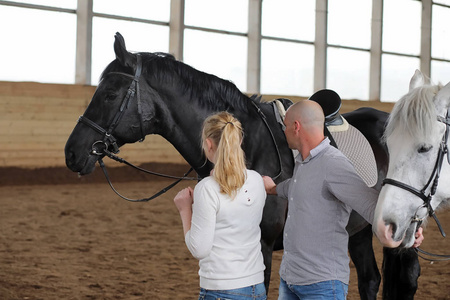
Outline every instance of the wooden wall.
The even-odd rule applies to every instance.
[[[65,167],[64,148],[65,144],[79,117],[83,113],[95,91],[95,86],[89,86],[53,84],[45,84],[30,82],[0,82],[0,167],[40,168],[45,167]],[[148,162],[171,163],[186,163],[172,145],[159,136],[148,136],[144,142],[123,146],[120,155],[131,162],[137,164]],[[342,112],[350,111],[362,106],[371,106],[389,112],[392,108],[392,104],[387,103],[359,101],[353,100],[343,102]],[[278,98],[278,96],[266,95],[262,98],[268,100]],[[301,97],[287,97],[297,102]]]

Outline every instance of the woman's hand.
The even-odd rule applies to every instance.
[[[187,209],[192,210],[193,198],[193,190],[190,186],[178,192],[174,199],[175,206],[176,206],[179,212],[183,211]]]
[[[190,230],[191,226],[192,215],[193,193],[193,189],[190,187],[188,187],[178,192],[174,199],[174,203],[178,210],[179,211],[182,222],[184,234],[185,234]]]

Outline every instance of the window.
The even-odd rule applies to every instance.
[[[209,0],[185,0],[185,23],[187,26],[191,26],[243,33],[247,33],[248,29],[248,1],[240,0],[213,1]]]
[[[184,62],[201,71],[215,75],[224,79],[232,81],[242,91],[246,91],[247,41],[245,37],[194,30],[186,29],[184,41]],[[206,44],[204,41],[208,41]]]
[[[2,47],[0,58],[1,71],[0,80],[11,81],[35,81],[47,83],[62,83],[73,84],[75,80],[76,22],[76,16],[73,14],[41,10],[20,8],[9,6],[1,6],[0,13],[0,28],[2,28],[2,40],[8,43],[8,46]],[[32,26],[24,26],[25,19]]]
[[[370,56],[369,52],[351,50],[339,48],[329,48],[327,56],[328,57],[327,66],[327,88],[331,89],[337,92],[342,99],[350,99],[367,100],[369,95],[369,74]]]
[[[260,93],[306,96],[313,94],[314,86],[322,83],[314,83],[315,43],[316,30],[327,37],[326,62],[321,62],[320,68],[326,63],[326,87],[334,89],[344,98],[366,100],[369,96],[369,84],[377,84],[376,80],[369,81],[371,72],[378,76],[377,71],[381,69],[380,98],[384,101],[395,101],[407,91],[408,83],[415,69],[420,68],[422,30],[431,30],[431,58],[426,57],[424,62],[431,64],[431,80],[445,84],[450,80],[450,28],[450,0],[435,0],[428,2],[409,0],[383,1],[383,37],[371,37],[372,10],[373,0],[327,0],[327,27],[316,28],[316,5],[320,0],[263,0],[261,4],[261,39]],[[3,31],[3,39],[8,46],[2,48],[0,58],[0,80],[11,81],[36,81],[46,83],[74,83],[76,70],[77,6],[80,0],[0,0],[0,27],[8,29]],[[244,92],[247,86],[248,22],[250,0],[185,0],[185,18],[183,53],[184,61],[201,71],[207,72],[232,81]],[[103,70],[115,57],[113,46],[115,33],[120,32],[125,38],[127,49],[132,52],[169,52],[169,44],[171,7],[178,3],[171,0],[94,0],[93,5],[93,28],[92,41],[91,84],[96,85]],[[371,66],[370,61],[371,39],[381,39],[382,49],[381,66]],[[432,25],[422,28],[422,8],[424,4],[432,6]],[[19,60],[27,68],[17,68]],[[33,26],[23,26],[24,19]]]
[[[433,61],[432,59],[431,64],[431,77],[432,81],[436,84],[440,83],[444,85],[450,82],[450,61],[446,62],[442,61]]]
[[[433,5],[433,9],[432,11],[433,15],[432,24],[432,57],[435,58],[450,60],[450,49],[449,45],[450,27],[450,8]]]
[[[261,71],[261,94],[268,94],[297,95],[311,95],[313,91],[314,65],[314,49],[313,45],[296,43],[267,40],[262,40]]]
[[[115,32],[119,32],[124,38],[127,50],[131,52],[168,52],[169,38],[169,27],[157,25],[98,17],[94,17],[93,21],[92,50],[92,60],[91,83],[97,85],[101,74],[108,64],[115,59],[115,54],[113,48]]]
[[[61,8],[70,9],[76,9],[77,7],[77,0],[28,0],[16,1],[14,0],[10,2],[12,2],[23,3],[35,5],[49,6]]]
[[[402,56],[386,54],[382,55],[381,90],[381,101],[394,102],[398,100],[409,91],[409,83],[416,70],[420,68],[420,60],[417,58]]]
[[[313,42],[315,38],[315,0],[304,0],[300,1],[296,0],[264,0],[262,3],[262,35],[266,37],[273,37]]]
[[[215,75],[223,79],[232,81],[241,91],[246,91],[247,57],[247,39],[244,35],[248,30],[248,1],[238,0],[217,1],[205,0],[186,0],[185,5],[185,22],[186,28],[184,32],[184,62],[201,71]]]
[[[95,0],[93,3],[93,12],[121,16],[143,19],[165,22],[168,22],[170,18],[170,0],[129,0],[125,1],[121,0]]]
[[[450,0],[433,0],[434,3],[437,3],[445,5],[450,6]]]
[[[314,48],[313,44],[315,37],[315,0],[306,0],[302,1],[292,0],[264,0],[262,3],[262,27],[261,29],[263,38],[261,45],[261,93],[266,94],[299,95],[311,95],[313,91],[314,67]]]
[[[369,49],[371,44],[371,38],[372,0],[328,0],[328,43],[334,45]],[[358,12],[356,13],[349,13],[350,12]]]
[[[383,46],[383,51],[412,55],[420,55],[421,23],[421,1],[406,0],[388,1],[384,0],[383,21],[383,38],[382,42]]]

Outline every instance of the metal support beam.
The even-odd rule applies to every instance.
[[[429,77],[431,76],[431,47],[432,37],[431,39],[432,34],[431,29],[432,31],[432,0],[421,0],[422,7],[421,30],[421,45],[420,62],[420,66],[421,72],[425,75]]]
[[[327,58],[327,28],[328,0],[316,0],[316,18],[315,41],[315,52],[314,75],[314,85],[313,90],[314,92],[324,88],[326,88]]]
[[[177,58],[178,60],[183,61],[183,55],[184,33],[184,18],[185,4],[185,0],[171,0],[170,21],[169,52]]]
[[[372,5],[371,39],[370,65],[369,88],[369,100],[375,100],[379,101],[381,92],[381,67],[382,45],[382,34],[383,12],[383,0],[373,0]]]
[[[261,66],[261,40],[262,32],[261,34],[262,16],[262,0],[249,0],[248,27],[248,37],[247,70],[247,93],[260,94]]]
[[[78,0],[77,9],[77,29],[76,52],[76,65],[75,84],[91,85],[92,45],[92,30],[93,8],[93,0]]]

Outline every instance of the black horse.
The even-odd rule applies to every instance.
[[[281,127],[277,120],[273,105],[251,98],[240,92],[234,84],[212,75],[200,72],[164,53],[141,53],[133,54],[127,51],[123,37],[118,32],[115,37],[114,50],[117,58],[108,65],[102,74],[100,83],[89,105],[70,136],[65,147],[66,164],[69,169],[82,175],[89,174],[94,170],[96,162],[108,151],[117,152],[120,146],[144,139],[147,134],[159,134],[171,143],[194,169],[200,178],[208,176],[212,167],[203,154],[200,145],[200,133],[203,120],[213,113],[226,110],[239,119],[243,125],[245,134],[243,145],[249,168],[257,171],[261,174],[270,176],[278,183],[292,176],[294,161]],[[372,247],[372,231],[370,225],[364,229],[350,237],[349,251],[358,273],[358,283],[362,299],[375,299],[381,282]],[[263,218],[261,225],[262,235],[261,244],[266,267],[265,282],[267,288],[270,281],[272,251],[282,249],[282,235],[287,209],[287,200],[270,195],[266,201]],[[369,140],[376,156],[379,173],[379,183],[384,178],[387,170],[387,151],[381,141],[387,114],[370,108],[364,108],[344,115],[350,124],[359,129]],[[292,103],[284,98],[283,103],[286,108]]]

